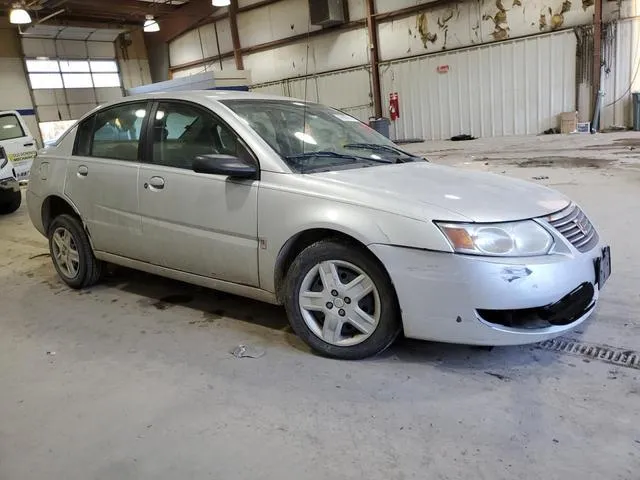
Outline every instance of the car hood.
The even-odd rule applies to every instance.
[[[558,192],[543,186],[509,177],[482,172],[474,172],[460,168],[441,166],[426,162],[416,162],[376,167],[325,172],[312,175],[318,179],[350,188],[356,196],[358,193],[374,197],[380,202],[387,205],[389,211],[399,211],[390,202],[398,203],[397,207],[411,203],[421,205],[424,213],[429,216],[430,206],[433,213],[433,219],[446,220],[438,217],[445,210],[456,213],[474,222],[491,222],[519,220],[543,216],[560,210],[568,205],[570,200]]]

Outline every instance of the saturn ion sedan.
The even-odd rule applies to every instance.
[[[378,354],[392,344],[400,333],[415,339],[482,345],[512,345],[546,340],[578,326],[594,312],[599,293],[610,273],[610,252],[581,208],[563,195],[544,187],[510,178],[435,165],[406,152],[353,117],[329,107],[287,98],[236,92],[191,91],[130,97],[90,111],[53,145],[38,154],[32,167],[27,196],[29,213],[34,226],[49,239],[52,262],[63,281],[73,288],[85,288],[99,281],[105,262],[116,264],[231,293],[284,306],[293,329],[313,350],[327,356],[352,360]]]

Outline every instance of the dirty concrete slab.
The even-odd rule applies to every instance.
[[[32,229],[23,206],[16,214],[0,219],[0,293],[3,303],[0,319],[0,477],[4,480],[58,479],[293,478],[397,479],[420,478],[460,479],[464,478],[519,479],[601,478],[635,480],[640,466],[640,371],[579,356],[551,352],[531,346],[484,349],[403,340],[379,358],[357,362],[339,362],[313,356],[291,331],[280,308],[123,269],[112,269],[103,284],[83,292],[70,291],[58,280],[46,254],[46,241]],[[552,135],[543,148],[532,138],[468,142],[416,145],[415,149],[460,148],[435,161],[524,178],[557,188],[581,203],[613,246],[614,271],[595,316],[570,337],[594,343],[640,351],[640,254],[637,248],[640,171],[620,164],[609,150],[600,149],[595,157],[611,162],[601,168],[562,165],[522,166],[510,163],[514,158],[579,157],[561,153],[584,147],[571,137]],[[527,150],[510,158],[475,161],[470,157],[508,149]],[[264,353],[260,358],[237,358],[229,352],[242,343]],[[616,146],[616,136],[580,140]]]

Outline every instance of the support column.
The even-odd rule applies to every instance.
[[[595,0],[594,8],[593,31],[593,55],[592,92],[592,97],[594,100],[594,119],[597,124],[592,125],[592,129],[599,130],[601,103],[602,98],[600,97],[601,65],[602,21],[602,0]]]
[[[379,47],[377,27],[375,19],[375,11],[374,0],[366,0],[368,33],[369,39],[370,61],[372,76],[373,100],[375,117],[378,118],[383,117],[381,91],[381,86],[379,70]]]
[[[238,29],[237,22],[238,0],[231,0],[229,8],[229,17],[232,40],[235,61],[237,70],[244,70],[243,60]]]

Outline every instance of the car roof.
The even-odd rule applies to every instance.
[[[291,101],[296,99],[289,97],[234,90],[189,90],[185,91],[173,91],[157,92],[128,96],[112,103],[116,104],[125,101],[138,100],[146,100],[158,98],[169,99],[199,101],[213,101],[236,100],[244,99],[249,100],[274,100]]]
[[[78,121],[79,122],[97,112],[106,108],[134,101],[159,99],[168,100],[183,100],[198,103],[206,103],[212,101],[217,102],[227,100],[253,100],[290,101],[305,102],[296,98],[274,95],[232,90],[186,90],[184,91],[169,91],[148,93],[128,96],[106,103],[100,105],[83,115]]]

